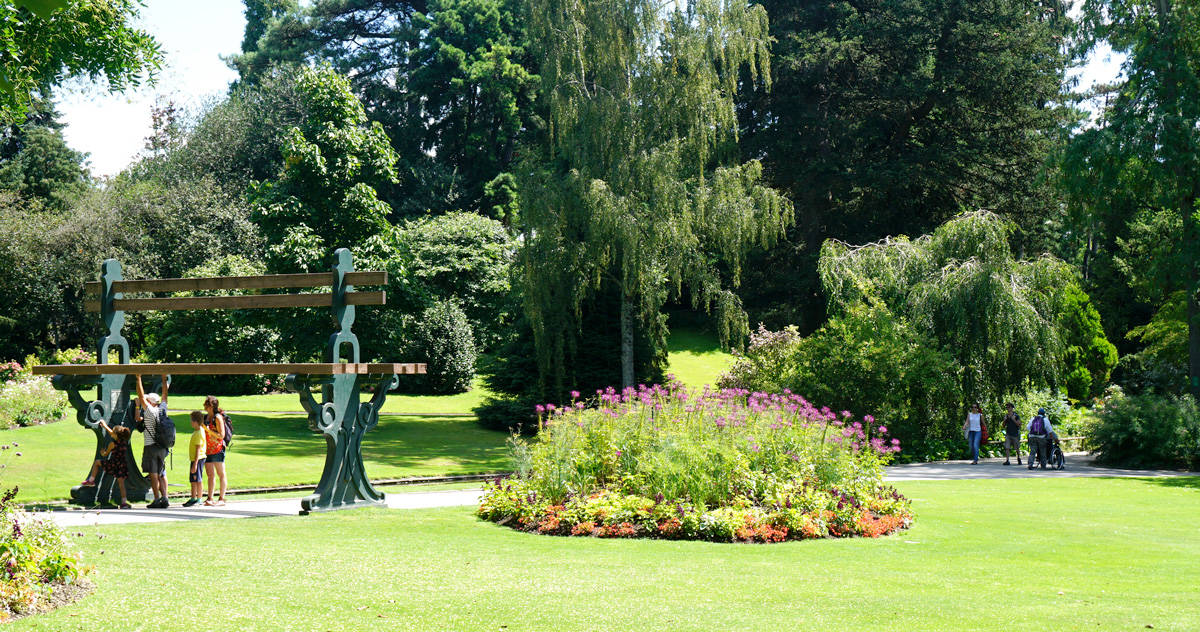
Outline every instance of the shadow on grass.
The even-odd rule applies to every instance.
[[[668,351],[672,353],[690,352],[698,354],[715,353],[722,352],[716,335],[700,329],[687,328],[672,331],[668,339]]]
[[[453,469],[462,473],[489,472],[507,466],[506,433],[485,429],[477,425],[473,419],[451,419],[435,417],[385,415],[381,416],[379,425],[365,435],[363,449],[364,461],[405,469],[424,467],[431,461],[444,461],[454,464]],[[242,415],[233,416],[236,432],[230,453],[265,458],[323,458],[326,444],[323,435],[309,430],[306,418],[292,415]]]
[[[1200,490],[1200,475],[1195,476],[1150,477],[1142,479],[1145,482],[1162,487]]]

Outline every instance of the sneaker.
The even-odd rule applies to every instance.
[[[200,498],[190,498],[181,505],[186,508],[193,506],[200,502]]]
[[[1022,463],[1021,459],[1018,459],[1017,461],[1017,465],[1022,465]]]
[[[1007,466],[1012,464],[1009,462],[1011,461],[1007,461],[1007,460],[1001,464]]]
[[[81,488],[82,487],[94,487],[95,485],[95,481],[91,479],[86,479],[80,483]]]
[[[166,498],[160,498],[156,499],[146,506],[149,509],[155,509],[166,508],[167,504]]]
[[[128,502],[124,502],[119,505],[119,509],[132,509],[132,507]]]

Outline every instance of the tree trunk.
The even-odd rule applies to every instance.
[[[623,292],[621,294],[620,317],[621,354],[621,375],[622,387],[631,387],[635,384],[634,361],[634,335],[633,312],[633,299]]]
[[[1189,390],[1194,397],[1200,400],[1200,252],[1200,227],[1196,218],[1195,197],[1189,196],[1181,206],[1184,222],[1184,251],[1188,253],[1187,262],[1188,270],[1186,278],[1188,334],[1189,348],[1189,364],[1188,368]]]

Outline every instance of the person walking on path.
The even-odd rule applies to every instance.
[[[970,447],[972,458],[972,464],[978,464],[979,451],[984,431],[984,422],[981,407],[977,402],[968,414],[963,427],[967,441]]]
[[[1030,445],[1030,453],[1028,457],[1028,469],[1034,469],[1035,461],[1035,456],[1042,470],[1046,468],[1047,450],[1047,437],[1054,432],[1052,425],[1046,416],[1045,408],[1039,408],[1037,415],[1032,418],[1027,428]]]
[[[1004,421],[1005,442],[1004,446],[1005,454],[1005,460],[1003,465],[1010,465],[1010,449],[1016,452],[1017,460],[1017,466],[1022,464],[1019,447],[1021,430],[1019,415],[1015,412],[1013,403],[1006,403],[1006,408],[1007,412]]]
[[[204,506],[225,506],[225,497],[227,490],[227,482],[225,466],[225,459],[226,447],[224,439],[226,417],[224,411],[220,409],[218,399],[210,395],[206,397],[204,404],[206,413],[204,426],[206,441],[206,454],[204,466],[207,479],[207,496]],[[213,500],[214,480],[219,478],[219,496],[217,500]]]
[[[140,428],[143,432],[144,440],[142,463],[143,472],[148,475],[154,499],[147,507],[151,509],[168,508],[167,493],[166,458],[168,450],[156,441],[156,436],[167,415],[167,401],[168,385],[167,376],[162,376],[162,393],[161,397],[156,393],[145,393],[141,375],[136,375],[138,402],[142,417]]]

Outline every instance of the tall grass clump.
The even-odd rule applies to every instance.
[[[516,476],[490,484],[478,508],[480,517],[528,531],[553,534],[761,541],[856,535],[879,536],[907,525],[912,518],[908,501],[883,481],[883,466],[900,447],[870,415],[860,418],[816,407],[792,393],[772,394],[735,389],[691,391],[676,382],[669,385],[597,391],[595,397],[584,400],[575,392],[570,404],[537,406],[541,429],[534,439],[515,437],[510,441]]]

